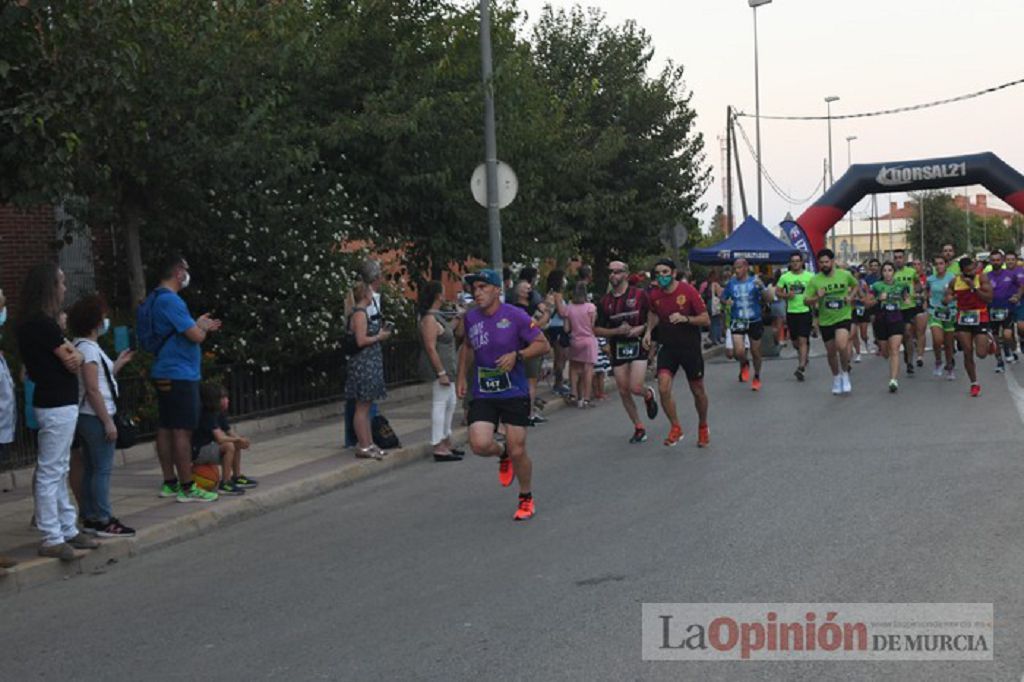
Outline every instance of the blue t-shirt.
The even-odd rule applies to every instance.
[[[743,320],[749,322],[759,322],[762,318],[762,296],[764,288],[760,280],[749,275],[745,280],[741,282],[735,278],[730,279],[723,291],[721,299],[730,299],[732,303],[730,317],[734,320]]]
[[[173,292],[158,295],[153,304],[152,316],[154,333],[160,338],[169,337],[160,350],[151,370],[151,377],[155,379],[167,379],[187,381],[199,381],[201,377],[201,356],[200,345],[187,339],[182,333],[196,325],[183,299]]]
[[[950,282],[954,279],[955,274],[948,270],[942,278],[935,274],[931,275],[927,278],[927,285],[929,289],[929,307],[933,309],[941,309],[949,307],[954,304],[946,304],[944,298]]]

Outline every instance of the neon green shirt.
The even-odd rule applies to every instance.
[[[857,288],[858,282],[849,271],[839,268],[834,268],[830,275],[826,275],[820,272],[814,275],[808,284],[807,289],[815,294],[820,290],[824,290],[826,295],[818,300],[819,326],[825,327],[835,325],[852,319],[852,307],[846,300],[850,293]]]
[[[799,275],[788,271],[781,276],[778,282],[777,286],[794,295],[792,298],[786,299],[787,308],[787,312],[795,314],[806,313],[810,311],[804,300],[805,296],[804,293],[814,275],[807,270],[803,270]]]
[[[915,290],[915,285],[918,281],[918,273],[914,268],[908,265],[897,271],[894,275],[894,282],[905,285],[912,294]],[[915,307],[918,302],[915,296],[911,295],[910,299],[906,300],[901,303],[901,310],[907,310]]]

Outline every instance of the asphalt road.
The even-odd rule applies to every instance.
[[[1021,461],[1021,419],[1005,378],[993,375],[991,360],[982,365],[983,397],[969,399],[966,380],[948,384],[925,373],[902,381],[899,395],[887,394],[884,363],[874,357],[855,367],[851,397],[833,398],[823,359],[813,360],[806,384],[795,383],[790,360],[767,361],[760,395],[736,382],[735,367],[716,360],[708,368],[713,447],[696,449],[694,413],[685,386],[677,390],[688,438],[675,450],[661,446],[667,422],[660,418],[648,444],[629,446],[630,424],[612,401],[592,411],[562,411],[530,433],[539,516],[529,523],[512,523],[515,490],[499,488],[493,459],[440,465],[426,462],[115,566],[104,573],[29,590],[0,602],[0,680],[330,679],[334,680],[911,679],[1013,679],[1024,674],[1024,533],[1024,468]],[[714,663],[646,662],[641,659],[640,630],[642,602],[990,602],[995,604],[994,663]],[[1024,366],[1011,379],[1024,385]]]

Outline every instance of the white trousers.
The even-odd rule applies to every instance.
[[[436,445],[446,438],[451,436],[453,419],[457,403],[454,382],[445,387],[438,381],[434,381],[432,385],[432,429],[431,444]]]
[[[35,512],[37,528],[43,533],[43,546],[57,545],[77,535],[77,511],[70,498],[68,483],[70,452],[78,417],[78,405],[71,405],[54,408],[35,408],[36,419],[39,425],[38,444],[38,454],[35,481]]]

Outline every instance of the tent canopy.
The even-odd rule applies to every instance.
[[[729,264],[741,257],[753,264],[773,263],[778,264],[787,263],[791,255],[799,252],[796,248],[772,235],[769,230],[752,216],[747,216],[743,223],[727,238],[720,243],[707,247],[693,249],[689,255],[689,260],[696,263],[718,265]]]

